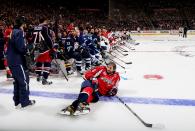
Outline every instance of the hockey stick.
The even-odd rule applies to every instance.
[[[109,52],[110,55],[117,59],[126,64],[132,64],[132,62],[126,62],[123,60],[110,53]]]
[[[124,54],[120,52],[118,53],[113,51],[110,53],[113,53],[117,55],[119,55],[122,54],[120,55],[126,56],[129,54]],[[117,52],[117,49],[116,50]],[[119,53],[120,53],[121,54],[119,54]]]
[[[124,69],[126,68],[120,64],[119,63],[115,61],[110,58],[108,59],[114,62],[118,65]]]
[[[124,56],[128,55],[129,54],[124,54],[119,50],[116,48],[115,50]]]
[[[123,52],[130,52],[126,49],[121,47],[120,43],[119,46],[118,44],[119,49],[123,50]]]
[[[135,50],[135,48],[133,48],[129,46],[128,46],[125,44],[122,45],[131,50]]]
[[[65,79],[68,81],[68,78],[67,77],[61,68],[59,63],[57,61],[55,57],[54,58],[55,63],[56,61],[57,66],[62,73]],[[47,47],[50,51],[52,49],[47,45]],[[63,58],[65,61],[64,55]]]
[[[57,61],[55,57],[54,60],[57,65],[57,66],[62,73],[65,79],[68,81],[68,79],[66,75],[61,68],[59,63]]]
[[[144,126],[151,128],[156,128],[160,129],[164,128],[164,125],[160,124],[153,124],[147,123],[133,111],[121,98],[116,95],[115,97],[129,110],[134,116],[136,116],[141,123],[145,125]]]
[[[123,49],[119,46],[117,46],[120,51],[124,52],[128,52],[128,51]]]

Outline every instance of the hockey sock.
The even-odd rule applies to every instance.
[[[65,67],[67,72],[69,72],[71,69],[71,64],[67,63],[66,62]]]
[[[86,63],[85,68],[88,69],[90,68],[91,64],[91,58],[86,58],[85,61]]]
[[[78,71],[81,71],[82,61],[77,61],[76,59],[76,67]]]

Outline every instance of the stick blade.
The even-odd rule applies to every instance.
[[[160,129],[164,129],[165,127],[165,125],[157,123],[158,124],[152,124],[152,128]]]
[[[132,62],[127,62],[124,64],[132,64]]]
[[[127,50],[123,50],[123,52],[129,52]]]

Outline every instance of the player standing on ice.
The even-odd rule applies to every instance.
[[[52,49],[50,49],[44,52],[39,54],[40,55],[36,58],[35,62],[36,60],[36,67],[35,71],[37,75],[37,79],[38,83],[40,81],[42,81],[43,86],[44,85],[48,85],[52,84],[52,81],[49,81],[47,80],[50,73],[51,65],[52,60],[56,58],[57,58],[57,54],[58,46],[59,46],[58,44],[54,44]]]
[[[29,72],[28,70],[26,61],[25,56],[27,54],[27,50],[24,37],[24,29],[26,26],[26,19],[23,17],[18,17],[16,20],[14,28],[11,34],[11,37],[8,43],[7,53],[7,57],[8,65],[12,73],[12,74],[14,81],[13,83],[14,87],[14,92],[13,90],[14,95],[13,97],[14,103],[16,108],[25,107],[36,104],[35,103],[35,100],[30,100],[29,97],[30,92],[29,89]]]
[[[99,97],[102,96],[108,96],[108,97],[116,95],[118,90],[118,84],[120,80],[120,77],[118,72],[116,72],[116,64],[113,62],[111,62],[106,65],[108,66],[98,66],[86,72],[85,71],[84,78],[85,76],[85,81],[82,83],[80,92],[78,98],[69,106],[61,110],[60,114],[69,115],[81,115],[86,114],[90,112],[89,103],[94,102],[94,103],[99,101]]]

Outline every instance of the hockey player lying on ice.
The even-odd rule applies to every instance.
[[[94,102],[94,103],[99,101],[99,97],[102,96],[108,96],[108,97],[116,95],[117,91],[118,91],[117,87],[120,80],[120,77],[118,72],[116,72],[116,65],[113,61],[106,65],[108,66],[98,66],[88,71],[84,74],[85,79],[83,83],[81,85],[81,89],[77,99],[69,106],[61,110],[60,114],[71,115],[77,115],[86,114],[90,112],[89,103]]]

